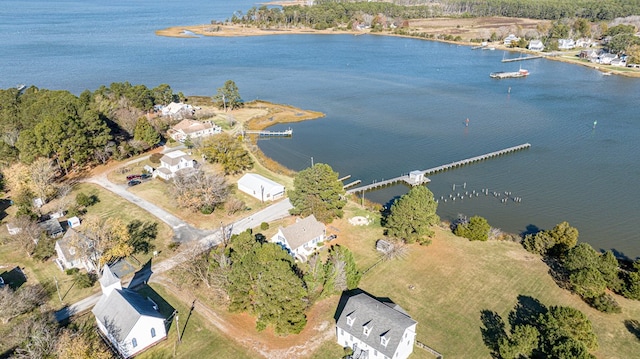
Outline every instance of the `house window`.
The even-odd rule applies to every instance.
[[[344,335],[344,330],[342,329],[340,329],[340,334],[343,335]]]
[[[378,354],[377,350],[374,350],[374,357],[377,357],[378,355]]]
[[[369,336],[369,335],[371,331],[371,327],[369,327],[365,325],[364,327],[363,325],[363,333],[365,336]]]
[[[155,328],[151,328],[151,336],[153,339],[156,335],[156,331]]]
[[[389,341],[389,338],[385,337],[386,336],[381,336],[380,338],[381,342],[381,346],[382,344],[385,348],[386,347]]]
[[[133,348],[137,347],[137,342],[136,338],[133,338],[132,341],[132,346]]]

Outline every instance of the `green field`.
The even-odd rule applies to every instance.
[[[624,320],[640,319],[640,302],[632,301],[616,296],[623,309],[621,314],[603,314],[589,307],[578,296],[560,288],[548,273],[548,269],[539,256],[528,253],[517,243],[492,241],[486,242],[472,242],[452,235],[448,230],[438,229],[432,244],[426,247],[412,245],[407,258],[383,263],[371,270],[361,281],[360,287],[374,296],[387,297],[399,304],[418,322],[417,339],[433,348],[449,358],[490,358],[490,351],[483,342],[481,312],[487,310],[497,312],[509,328],[508,315],[517,302],[519,296],[535,298],[546,306],[556,305],[571,306],[584,312],[592,322],[600,347],[595,354],[600,358],[627,358],[636,357],[640,351],[640,340],[625,328]],[[377,235],[351,236],[342,243],[353,251],[361,268],[366,268],[377,255],[374,247],[376,239],[381,237],[382,232],[379,227]],[[421,349],[415,348],[413,358],[431,358]],[[365,227],[367,232],[375,232],[375,225]],[[353,210],[347,212],[346,219],[353,215]],[[350,228],[342,231],[357,231]]]
[[[151,296],[158,304],[158,297],[148,293],[159,295],[171,308],[178,309],[180,330],[182,333],[181,342],[178,342],[178,334],[176,322],[172,322],[166,340],[136,357],[141,359],[152,358],[202,358],[239,359],[256,357],[222,333],[195,311],[189,316],[189,307],[183,305],[181,301],[171,295],[159,285],[152,283],[149,289],[141,291],[141,294]],[[161,305],[159,304],[161,310],[167,310],[166,306]]]

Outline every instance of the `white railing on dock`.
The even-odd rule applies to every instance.
[[[346,192],[347,194],[359,192],[365,192],[369,190],[394,184],[401,181],[413,186],[419,185],[430,182],[430,180],[424,176],[440,172],[470,164],[495,157],[529,148],[532,144],[527,143],[511,147],[504,149],[450,163],[420,171],[419,172],[423,175],[419,181],[417,181],[408,175],[404,175],[355,188],[348,189]]]

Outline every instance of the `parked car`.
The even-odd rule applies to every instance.
[[[141,178],[141,175],[129,175],[126,177],[128,181],[130,181],[136,179]]]
[[[140,179],[148,179],[152,177],[152,175],[150,174],[145,174],[147,173],[143,174],[140,177]]]
[[[128,181],[128,186],[133,186],[137,185],[141,183],[141,181],[135,179]]]

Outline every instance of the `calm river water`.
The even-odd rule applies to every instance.
[[[260,146],[267,155],[298,171],[314,161],[328,163],[342,175],[348,174],[367,183],[528,142],[531,149],[432,176],[429,187],[438,199],[488,189],[491,194],[440,203],[438,211],[442,218],[452,218],[460,214],[485,216],[493,226],[517,233],[533,226],[546,229],[565,219],[580,230],[580,239],[602,249],[613,249],[629,257],[640,256],[640,241],[636,224],[640,216],[640,155],[640,80],[603,75],[592,69],[545,60],[502,64],[502,51],[473,51],[466,47],[402,38],[338,35],[334,36],[290,35],[249,38],[210,38],[180,39],[156,37],[152,31],[171,25],[208,23],[211,19],[224,20],[236,10],[250,9],[252,1],[218,1],[163,2],[149,1],[4,1],[0,19],[0,87],[6,88],[20,84],[79,92],[115,82],[127,81],[152,87],[165,82],[188,95],[211,95],[229,78],[236,82],[245,100],[260,99],[326,112],[326,118],[276,128],[294,128],[294,138],[260,141]],[[366,198],[384,203],[408,190],[403,185],[365,194]],[[532,74],[526,79],[490,80],[490,71],[516,71],[520,65]],[[523,201],[503,203],[491,193],[509,192]]]

